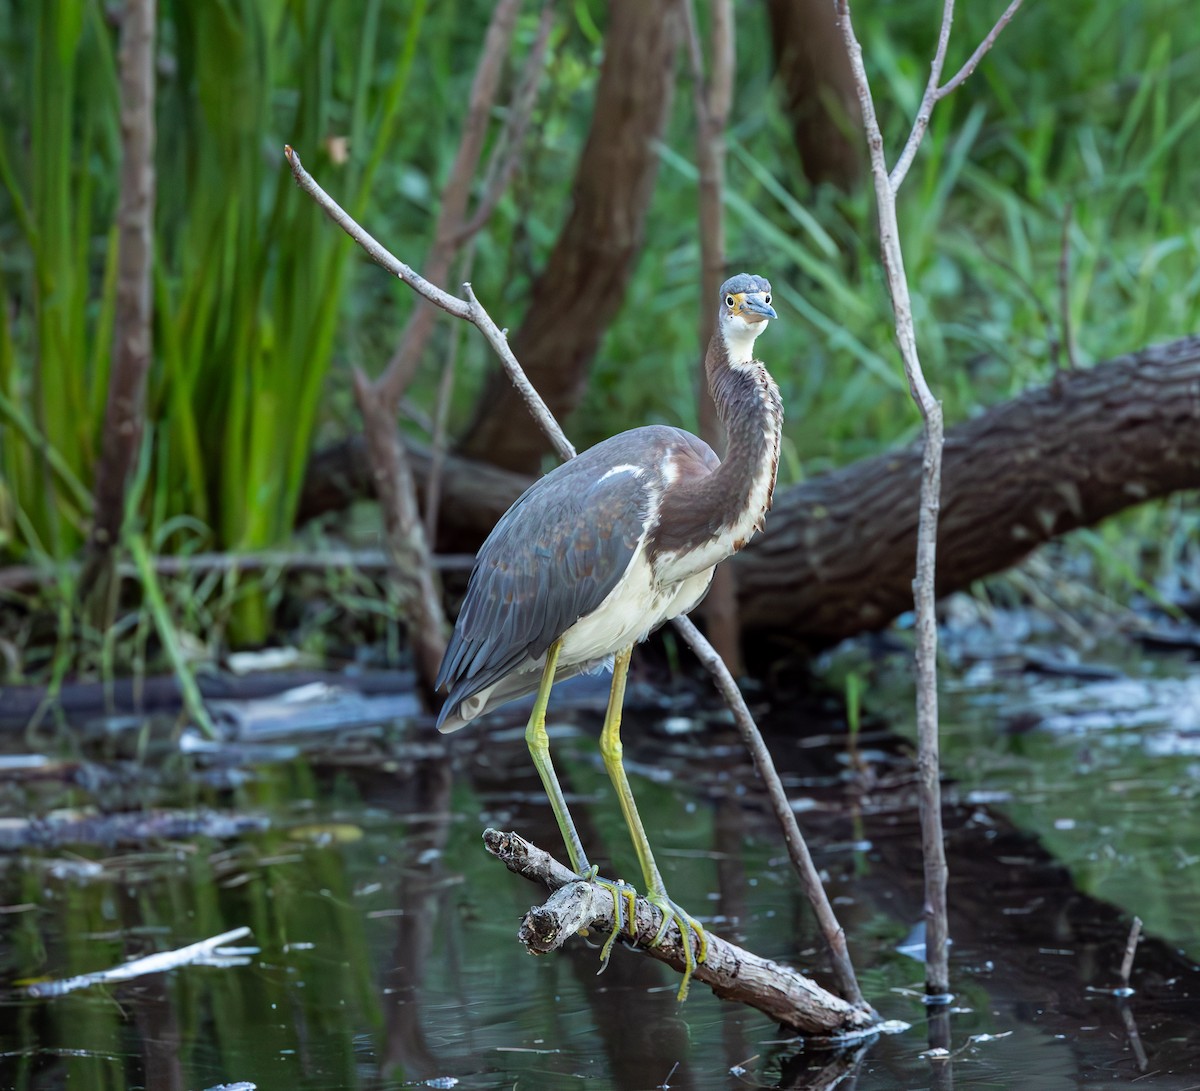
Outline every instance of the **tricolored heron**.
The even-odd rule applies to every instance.
[[[507,702],[537,691],[525,736],[577,874],[590,880],[596,878],[572,821],[550,757],[544,716],[553,682],[612,664],[613,678],[599,745],[639,857],[650,900],[664,912],[658,943],[673,919],[679,927],[687,959],[681,999],[695,965],[690,932],[696,932],[700,962],[708,949],[703,927],[667,897],[621,762],[620,717],[632,646],[668,620],[692,610],[705,595],[717,564],[741,548],[763,524],[775,484],[783,410],[777,386],[754,353],[754,342],[775,315],[767,279],[740,273],[722,284],[716,326],[705,356],[708,385],[729,440],[723,463],[702,439],[667,425],[635,428],[603,441],[539,479],[506,512],[479,551],[464,602],[436,682],[450,691],[437,723],[441,732],[453,731]],[[615,893],[614,938],[621,928],[621,895],[632,898],[628,887],[605,882]]]

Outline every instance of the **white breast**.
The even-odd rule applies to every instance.
[[[565,632],[560,656],[563,663],[579,663],[601,659],[642,640],[661,624],[692,609],[704,595],[712,576],[711,567],[704,571],[690,573],[689,577],[678,582],[665,582],[655,574],[647,558],[644,537],[639,543],[625,575],[596,610],[582,618]]]

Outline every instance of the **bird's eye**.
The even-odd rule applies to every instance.
[[[735,301],[733,294],[727,294],[725,298],[725,302],[727,307],[732,308],[734,307]]]
[[[767,305],[771,305],[771,296],[768,292],[764,297],[764,301]]]

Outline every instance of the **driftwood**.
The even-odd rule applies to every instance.
[[[793,969],[762,958],[708,932],[707,960],[696,967],[693,980],[709,985],[718,997],[755,1007],[775,1021],[802,1034],[829,1037],[867,1031],[879,1025],[877,1017],[829,993]],[[608,934],[613,928],[613,896],[607,889],[584,881],[544,851],[516,835],[489,829],[484,834],[485,847],[513,872],[544,886],[553,893],[547,903],[529,910],[517,936],[532,954],[550,953],[582,929],[593,928]],[[660,946],[650,946],[662,923],[661,912],[641,896],[636,901],[634,934],[626,941],[638,950],[683,972],[685,961],[679,929],[672,924]]]
[[[1038,546],[1069,531],[1094,524],[1133,505],[1181,490],[1200,488],[1200,337],[1189,337],[1081,370],[1060,372],[1051,384],[1022,394],[946,431],[938,547],[938,593],[944,595],[1013,565]],[[912,447],[861,461],[777,492],[765,531],[734,559],[744,629],[816,647],[862,631],[880,629],[911,606],[917,511],[911,501],[920,472],[920,449]],[[472,551],[532,479],[464,459],[451,459],[446,468],[440,548]],[[370,493],[361,440],[352,439],[313,457],[304,494],[302,516],[310,518]],[[409,446],[419,491],[429,467],[428,454]]]

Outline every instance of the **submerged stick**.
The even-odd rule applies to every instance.
[[[1120,969],[1120,980],[1122,989],[1129,989],[1129,983],[1136,951],[1143,925],[1141,917],[1134,916],[1128,938],[1122,963]]]
[[[868,1030],[878,1025],[877,1017],[828,992],[794,969],[766,960],[708,931],[708,958],[695,968],[693,980],[709,985],[718,997],[752,1006],[779,1023],[807,1035],[831,1036]],[[517,936],[532,954],[545,954],[562,946],[569,938],[590,927],[609,934],[614,928],[614,897],[609,889],[584,881],[546,852],[517,835],[489,829],[484,834],[485,847],[511,871],[546,887],[552,894],[547,903],[529,910]],[[682,972],[686,963],[679,929],[673,923],[658,946],[653,943],[663,920],[660,910],[643,897],[638,897],[630,920],[624,922],[622,934],[635,949]]]

